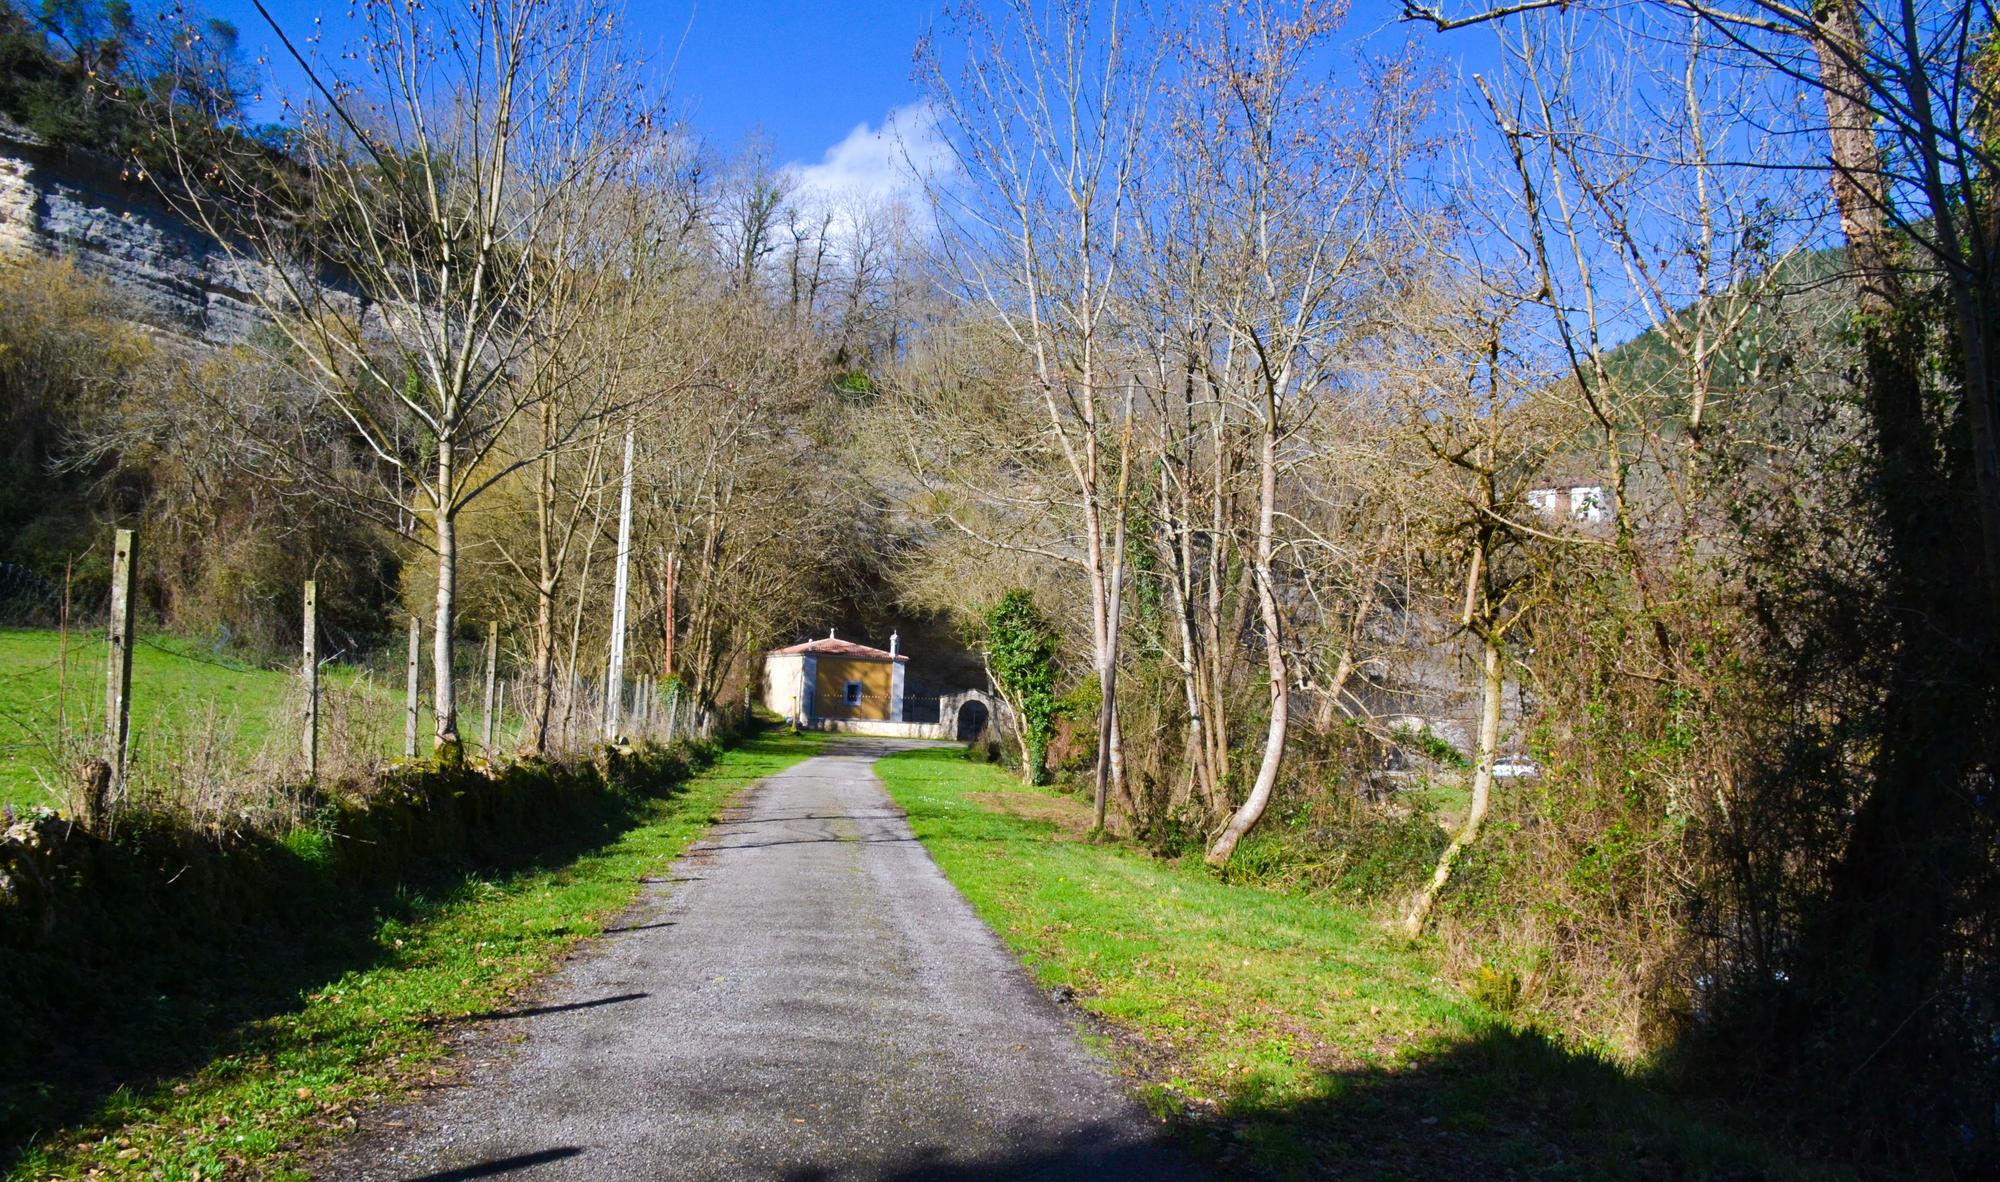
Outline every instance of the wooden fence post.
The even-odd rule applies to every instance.
[[[115,533],[108,642],[106,723],[107,733],[106,760],[111,769],[113,798],[122,799],[126,791],[126,781],[132,653],[132,624],[134,612],[132,581],[136,547],[135,531],[119,528]]]
[[[483,743],[489,764],[494,761],[496,736],[495,719],[497,649],[497,621],[490,621],[486,649],[486,666],[484,688],[484,710]]]
[[[316,580],[305,580],[303,597],[303,645],[304,712],[302,742],[306,777],[309,783],[317,780],[318,696],[319,679],[316,636]]]
[[[406,759],[416,758],[419,729],[419,721],[421,646],[420,634],[421,626],[419,618],[413,615],[409,619],[408,641],[406,708],[406,720],[404,754]]]

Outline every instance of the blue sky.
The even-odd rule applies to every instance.
[[[915,101],[919,89],[911,80],[912,50],[940,0],[860,0],[851,4],[767,0],[628,0],[628,32],[637,49],[653,62],[671,63],[674,100],[704,136],[723,149],[738,147],[754,130],[769,139],[778,162],[815,163],[862,124],[877,127],[891,109]],[[236,24],[249,55],[267,57],[281,86],[293,81],[280,45],[249,0],[201,0],[200,9]],[[267,7],[294,38],[311,29],[314,17],[324,17],[328,43],[339,40],[351,7],[340,0],[266,0]]]
[[[911,79],[913,47],[946,0],[626,0],[629,35],[639,51],[664,69],[671,62],[674,100],[700,134],[722,151],[737,149],[754,131],[770,142],[774,162],[818,169],[823,178],[868,187],[873,171],[887,169],[896,154],[878,133],[891,112],[919,100],[921,88]],[[250,0],[197,0],[197,8],[236,23],[248,55],[265,58],[281,88],[297,91],[297,73]],[[1357,0],[1344,35],[1374,50],[1389,51],[1417,31],[1396,21],[1398,0]],[[336,43],[351,24],[346,0],[266,0],[267,7],[295,39],[310,31],[315,17],[324,17],[327,42]],[[1449,68],[1478,68],[1458,59],[1487,52],[1491,40],[1481,31],[1423,36],[1424,48]]]

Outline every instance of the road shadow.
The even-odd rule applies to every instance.
[[[870,1179],[876,1182],[1062,1182],[1331,1179],[1359,1182],[1826,1182],[1851,1176],[1820,1147],[1776,1122],[1775,1107],[1720,1103],[1670,1088],[1665,1080],[1638,1078],[1597,1056],[1571,1051],[1538,1034],[1494,1027],[1464,1036],[1397,1064],[1321,1071],[1305,1096],[1280,1096],[1252,1074],[1222,1108],[1173,1100],[1173,1092],[1154,1090],[1155,1107],[1169,1111],[1157,1137],[1134,1141],[1129,1128],[1096,1126],[1024,1143],[1010,1151],[969,1159],[932,1144],[859,1166],[810,1164],[772,1171],[787,1182]]]
[[[495,1021],[516,1019],[597,1008],[646,998],[652,995],[646,992],[635,992],[578,1002],[523,1008],[503,1011],[493,1011],[465,1016],[464,1021]],[[440,1020],[438,1025],[461,1019]]]
[[[1226,1177],[1382,1180],[1475,1179],[1594,1182],[1769,1182],[1850,1177],[1803,1133],[1784,1127],[1772,1106],[1719,1103],[1659,1075],[1637,1075],[1595,1054],[1571,1049],[1540,1033],[1493,1026],[1436,1044],[1399,1062],[1322,1071],[1312,1079],[1307,1096],[1280,1095],[1253,1071],[1221,1110],[1180,1102],[1169,1117],[1184,1145]]]
[[[874,1162],[833,1166],[810,1164],[775,1170],[769,1174],[786,1182],[844,1182],[865,1179],[875,1182],[1107,1182],[1128,1179],[1138,1182],[1200,1182],[1214,1177],[1161,1133],[1148,1138],[1135,1138],[1130,1127],[1091,1125],[1053,1138],[1000,1153],[968,1159],[941,1145],[926,1145]]]
[[[405,1182],[470,1182],[474,1179],[495,1177],[549,1163],[579,1157],[585,1152],[582,1148],[570,1146],[556,1148],[501,1158],[406,1179]]]
[[[707,852],[716,853],[739,850],[760,849],[803,844],[911,844],[917,840],[911,836],[876,836],[872,837],[825,835],[817,836],[707,844],[703,847]]]

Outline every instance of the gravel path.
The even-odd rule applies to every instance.
[[[1191,1179],[1195,1176],[1080,1041],[1073,1023],[1038,990],[937,868],[871,774],[873,759],[909,744],[853,740],[760,783],[592,954],[568,967],[529,1012],[484,1023],[496,1046],[522,1042],[431,1103],[390,1113],[400,1125],[364,1134],[319,1173],[321,1178],[439,1182],[485,1178],[529,1180],[866,1179]]]

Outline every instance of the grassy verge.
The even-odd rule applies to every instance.
[[[454,1023],[497,1009],[633,902],[645,876],[659,872],[706,829],[721,805],[740,788],[813,754],[818,739],[775,735],[749,740],[663,798],[645,800],[634,824],[571,857],[507,874],[462,875],[426,888],[406,886],[363,917],[362,930],[344,935],[334,923],[313,956],[347,962],[293,990],[286,1003],[234,1027],[214,1046],[164,1012],[143,1026],[155,1040],[193,1039],[199,1062],[118,1086],[86,1120],[45,1130],[6,1168],[7,1181],[96,1178],[186,1181],[257,1174],[276,1179],[302,1178],[301,1164],[314,1148],[353,1123],[358,1110],[433,1086],[446,1070],[447,1035]],[[253,1004],[257,965],[226,976]],[[176,1047],[165,1045],[154,1061],[172,1062]]]
[[[1662,1093],[1602,1058],[1511,1027],[1437,977],[1430,954],[1388,936],[1367,913],[1323,899],[1221,882],[1204,871],[1086,840],[1083,807],[942,749],[900,754],[877,765],[883,780],[940,866],[1046,987],[1073,991],[1077,1004],[1104,1021],[1116,1055],[1155,1111],[1178,1120],[1208,1155],[1245,1173],[1274,1177],[1623,1179],[1826,1178],[1715,1113]]]

